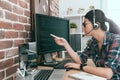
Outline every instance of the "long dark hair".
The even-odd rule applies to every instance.
[[[93,25],[93,19],[95,14],[95,22],[99,22],[100,24],[100,28],[104,31],[108,30],[107,29],[107,27],[105,23],[106,22],[110,23],[109,24],[109,32],[116,34],[120,34],[120,27],[112,20],[107,18],[102,10],[96,9],[94,11],[92,10],[88,12],[85,16],[85,18],[87,18]]]

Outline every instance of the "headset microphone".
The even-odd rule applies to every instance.
[[[85,36],[94,30],[94,29],[95,28],[91,29],[88,33],[84,34],[83,33],[83,38]]]

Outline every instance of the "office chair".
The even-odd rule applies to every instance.
[[[109,26],[109,32],[113,33],[118,34],[120,35],[120,28],[113,20],[109,19],[108,18]]]

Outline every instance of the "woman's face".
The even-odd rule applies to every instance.
[[[91,32],[92,29],[93,31],[93,26],[91,22],[86,18],[84,20],[83,27],[84,33],[87,35],[91,35],[92,30]],[[90,33],[89,34],[89,32],[90,32]]]

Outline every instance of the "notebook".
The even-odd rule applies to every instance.
[[[105,78],[101,77],[91,74],[84,72],[80,72],[72,74],[71,74],[68,76],[77,80],[108,80]]]

